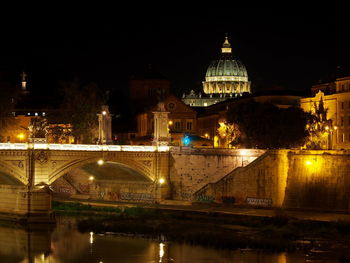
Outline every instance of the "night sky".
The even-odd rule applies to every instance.
[[[42,92],[51,91],[57,88],[59,80],[71,78],[75,75],[87,81],[95,81],[102,89],[111,90],[116,97],[121,98],[127,93],[127,82],[130,77],[140,72],[150,64],[171,81],[174,94],[179,95],[192,89],[199,90],[207,68],[211,61],[219,56],[221,46],[227,33],[233,49],[233,54],[245,64],[254,89],[271,88],[281,88],[304,91],[319,80],[328,78],[345,71],[350,67],[350,44],[348,40],[350,19],[344,8],[340,7],[336,9],[308,10],[300,11],[296,9],[204,9],[184,12],[180,9],[169,11],[170,7],[160,12],[156,11],[125,9],[106,14],[102,11],[98,13],[80,13],[78,17],[68,18],[63,14],[58,18],[50,18],[50,13],[44,18],[32,22],[30,18],[23,23],[10,27],[6,24],[2,24],[3,37],[0,46],[0,69],[18,74],[24,69],[28,74],[28,88]]]

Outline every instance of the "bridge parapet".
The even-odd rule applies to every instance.
[[[24,150],[28,149],[41,150],[48,150],[81,151],[119,151],[142,152],[165,152],[169,151],[169,146],[143,146],[121,145],[99,145],[77,144],[55,144],[37,143],[33,144],[25,143],[0,143],[0,150]]]

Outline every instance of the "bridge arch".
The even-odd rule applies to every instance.
[[[22,182],[12,175],[9,174],[2,171],[0,171],[0,185],[10,185],[25,186],[25,183]]]
[[[87,165],[96,163],[100,160],[102,160],[106,163],[113,163],[123,165],[128,167],[133,170],[137,173],[142,175],[150,181],[154,181],[155,177],[152,170],[146,168],[148,167],[144,167],[143,162],[139,163],[132,159],[124,158],[119,158],[115,156],[112,156],[101,158],[101,156],[94,156],[86,158],[75,159],[66,163],[60,167],[49,174],[48,182],[49,186],[61,177],[70,172],[76,169],[81,168]]]
[[[6,177],[10,176],[20,184],[27,185],[28,181],[26,174],[25,166],[22,161],[5,161],[1,160],[0,163],[0,175]]]
[[[157,188],[156,183],[144,174],[131,167],[124,164],[109,161],[105,161],[103,165],[100,165],[96,162],[80,162],[80,165],[75,168],[70,170],[69,174],[64,174],[51,184],[52,189],[55,195],[59,196],[81,198],[87,198],[99,200],[118,201],[134,201],[153,202],[156,197]]]

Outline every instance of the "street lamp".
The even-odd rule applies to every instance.
[[[17,137],[20,141],[21,143],[22,141],[25,137],[26,136],[22,133],[21,133],[17,135]]]
[[[333,149],[333,131],[335,131],[339,128],[336,126],[331,127],[327,126],[325,128],[328,133],[328,141],[329,139],[328,145],[328,149],[331,150]]]

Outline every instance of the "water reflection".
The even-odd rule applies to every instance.
[[[234,263],[298,263],[305,262],[304,256],[299,254],[275,253],[266,253],[249,250],[232,251],[212,249],[175,243],[120,236],[111,234],[105,235],[101,235],[94,233],[79,233],[76,229],[75,220],[67,217],[58,218],[57,226],[53,227],[38,227],[31,229],[9,226],[0,226],[0,262],[13,263],[70,263],[74,262],[95,263],[110,263],[114,262],[123,263],[167,263],[171,262],[182,263]]]
[[[159,263],[163,262],[164,250],[164,243],[160,243],[159,246]]]

